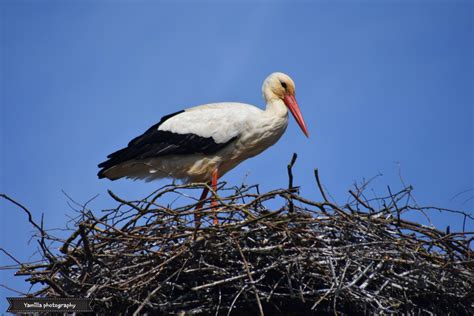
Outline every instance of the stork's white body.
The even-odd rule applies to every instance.
[[[165,116],[160,122],[149,129],[142,135],[132,140],[127,147],[110,154],[107,161],[100,164],[99,178],[119,179],[123,177],[148,180],[170,177],[188,182],[207,182],[212,178],[215,186],[218,177],[222,176],[243,161],[260,153],[278,141],[288,126],[288,108],[307,137],[308,132],[295,98],[294,82],[284,73],[273,73],[264,81],[262,89],[266,105],[265,111],[251,105],[239,103],[214,103],[194,107]]]
[[[216,143],[225,143],[235,138],[230,144],[217,152],[209,155],[200,153],[188,155],[171,155],[141,160],[135,160],[124,163],[110,170],[108,176],[115,178],[124,177],[135,179],[143,179],[147,181],[169,177],[182,180],[186,182],[207,182],[211,177],[212,172],[217,169],[220,177],[243,161],[260,153],[277,142],[286,130],[288,123],[288,111],[282,101],[276,100],[273,104],[269,104],[265,111],[249,104],[235,103],[218,103],[202,105],[187,109],[183,112],[167,120],[157,128],[161,130],[181,134],[194,134],[204,137],[212,137]]]

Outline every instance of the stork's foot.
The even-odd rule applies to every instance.
[[[211,202],[212,207],[213,211],[213,225],[215,226],[219,224],[219,222],[217,214],[217,208],[218,204],[214,197]]]
[[[202,209],[204,204],[204,200],[206,199],[209,189],[206,187],[205,186],[202,193],[198,203],[195,209],[194,215],[195,229],[196,231],[201,225],[201,214],[199,213]]]
[[[211,179],[212,188],[214,192],[214,194],[212,198],[211,203],[213,210],[213,225],[215,226],[219,224],[218,218],[217,215],[217,208],[218,204],[216,200],[217,185],[218,177],[218,170],[217,168],[213,170],[212,177],[212,181]]]

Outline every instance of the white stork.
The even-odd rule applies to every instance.
[[[158,123],[151,127],[143,134],[130,141],[127,147],[110,154],[107,161],[100,163],[98,177],[114,180],[124,177],[134,179],[143,179],[147,181],[169,177],[189,182],[210,182],[214,191],[216,190],[217,180],[241,162],[260,153],[277,142],[286,130],[288,122],[288,108],[305,135],[309,136],[307,129],[295,97],[295,86],[293,80],[286,74],[276,72],[266,77],[262,87],[263,95],[267,108],[263,110],[252,105],[239,103],[216,103],[197,106],[162,117]],[[206,187],[201,196],[200,202],[204,200],[209,192]],[[213,199],[213,207],[217,203]]]

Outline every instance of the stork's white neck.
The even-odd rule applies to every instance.
[[[267,102],[266,107],[265,113],[270,114],[268,115],[280,117],[282,118],[287,116],[288,114],[288,110],[283,100],[279,99],[272,99]]]

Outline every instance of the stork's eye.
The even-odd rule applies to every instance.
[[[282,87],[286,90],[287,88],[287,84],[285,82],[281,82]]]

